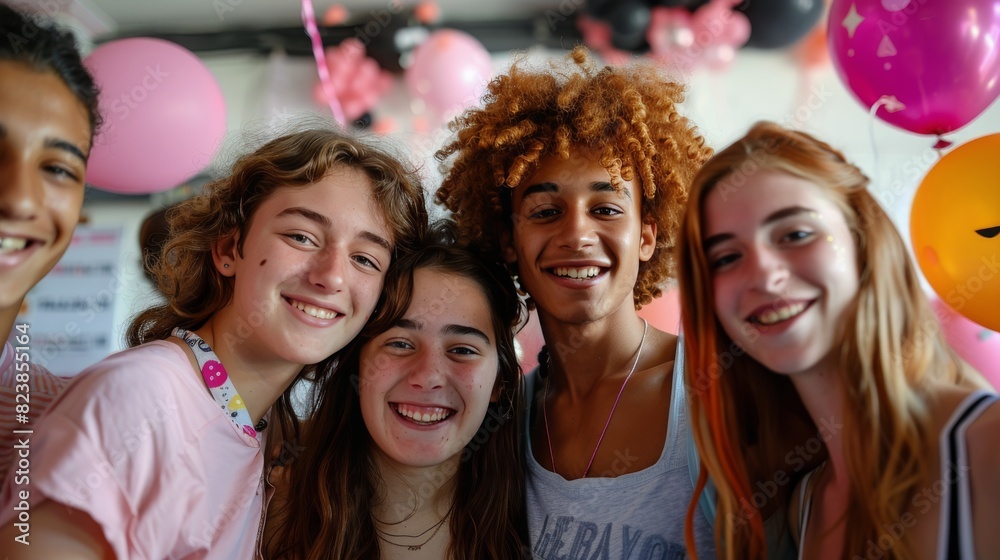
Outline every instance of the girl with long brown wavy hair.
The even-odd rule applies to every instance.
[[[837,150],[804,133],[763,122],[706,163],[694,181],[681,235],[680,258],[683,326],[688,336],[688,379],[694,433],[704,467],[718,489],[717,542],[725,559],[764,557],[763,516],[785,509],[802,558],[958,559],[998,557],[1000,538],[995,530],[1000,519],[1000,448],[993,434],[1000,428],[1000,406],[979,377],[947,349],[900,235],[867,189],[868,179]],[[692,501],[687,525],[697,512]]]
[[[285,458],[288,463],[269,511],[267,547],[269,558],[311,559],[515,560],[528,557],[517,408],[522,402],[522,382],[514,348],[514,333],[523,316],[523,306],[500,263],[455,245],[450,231],[443,228],[427,246],[393,266],[377,314],[341,356],[332,375],[314,391],[305,439],[294,447],[302,454]]]
[[[208,185],[204,193],[180,204],[169,216],[171,235],[154,270],[166,302],[139,314],[128,329],[129,348],[81,372],[43,418],[31,437],[31,496],[15,495],[8,478],[3,512],[12,512],[21,499],[29,504],[32,535],[31,546],[10,548],[14,534],[5,531],[3,541],[14,557],[51,558],[250,558],[255,554],[261,520],[264,468],[263,429],[294,434],[296,421],[290,406],[290,386],[309,372],[321,379],[328,371],[311,367],[341,350],[360,331],[375,307],[387,269],[395,257],[421,238],[427,218],[422,191],[413,173],[387,152],[334,130],[311,129],[279,137],[238,160],[229,175]]]

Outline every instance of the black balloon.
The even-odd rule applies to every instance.
[[[605,19],[606,16],[615,3],[611,0],[586,0],[585,7],[588,14],[595,18],[601,19]]]
[[[746,46],[757,48],[770,49],[786,47],[800,40],[817,24],[825,9],[823,0],[746,0],[736,8],[745,13],[750,22],[751,34]]]
[[[365,129],[371,126],[373,121],[372,113],[366,112],[353,121],[352,125],[357,129]]]
[[[645,2],[637,0],[629,0],[612,6],[605,17],[612,30],[612,43],[615,48],[626,50],[634,50],[644,47],[646,43],[645,35],[651,19],[650,9]]]

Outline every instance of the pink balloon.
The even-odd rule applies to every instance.
[[[695,32],[696,39],[705,42],[704,37],[711,37],[710,44],[719,45],[725,45],[737,49],[745,45],[750,36],[750,22],[745,14],[734,10],[733,2],[729,0],[713,0],[694,11],[692,19],[692,27]]]
[[[151,193],[170,189],[188,180],[208,165],[226,133],[226,107],[219,85],[203,63],[191,52],[171,42],[149,38],[129,38],[105,43],[94,50],[85,62],[100,88],[100,111],[105,120],[89,158],[86,180],[101,189],[128,194]]]
[[[646,34],[652,57],[665,66],[683,71],[690,71],[702,64],[720,70],[727,68],[735,56],[736,50],[746,43],[750,35],[750,24],[745,14],[734,10],[734,0],[712,0],[697,9],[693,14],[684,8],[654,7],[651,12],[651,21]]]
[[[391,75],[381,69],[375,60],[367,56],[365,46],[355,38],[350,38],[343,41],[336,47],[326,48],[326,56],[330,81],[346,119],[352,121],[357,119],[373,108],[383,94],[391,88],[393,81]],[[321,79],[314,87],[314,97],[317,103],[324,106],[329,105]]]
[[[931,299],[932,307],[937,315],[947,342],[961,358],[985,376],[994,387],[1000,390],[1000,333],[992,331],[968,319],[953,309],[940,299],[935,297]]]
[[[577,28],[581,33],[585,46],[598,53],[605,63],[611,65],[626,65],[631,58],[631,53],[615,48],[612,44],[612,31],[610,25],[604,21],[589,17],[585,14],[580,14],[576,20]]]
[[[883,97],[897,99],[905,108],[892,112],[880,107],[876,115],[888,123],[919,134],[944,134],[963,127],[985,110],[1000,92],[1000,2],[992,0],[833,0],[828,23],[828,42],[834,65],[841,79],[865,107],[870,108]]]
[[[647,31],[647,38],[653,58],[665,66],[683,71],[690,71],[697,65],[699,57],[694,53],[696,37],[691,15],[685,8],[676,8],[654,7],[651,11],[651,21]]]
[[[492,65],[489,54],[479,41],[464,32],[448,29],[433,32],[426,41],[415,49],[411,66],[405,71],[405,79],[410,93],[424,101],[429,107],[442,114],[447,114],[459,111],[478,102],[492,76]]]

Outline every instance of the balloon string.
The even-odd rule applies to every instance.
[[[877,184],[880,189],[882,185],[882,171],[879,166],[877,149],[874,126],[875,122],[875,115],[879,108],[884,106],[888,112],[893,113],[905,109],[905,105],[892,95],[883,95],[871,106],[870,111],[869,129],[871,148],[872,149],[874,170],[877,175]]]
[[[325,96],[335,119],[342,128],[345,124],[346,120],[335,90],[331,80],[322,41],[317,24],[315,14],[311,0],[302,0],[302,20],[311,41],[318,72]]]

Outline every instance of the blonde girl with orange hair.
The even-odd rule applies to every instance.
[[[946,347],[901,237],[867,189],[868,179],[838,151],[806,134],[763,122],[707,162],[694,181],[681,235],[680,260],[683,322],[689,359],[688,381],[694,434],[702,460],[702,481],[709,474],[718,489],[716,540],[722,558],[764,558],[763,516],[785,510],[802,558],[962,559],[1000,557],[1000,448],[994,435],[1000,427],[998,397]],[[688,513],[689,547],[696,547],[690,533],[697,506],[693,500]]]

